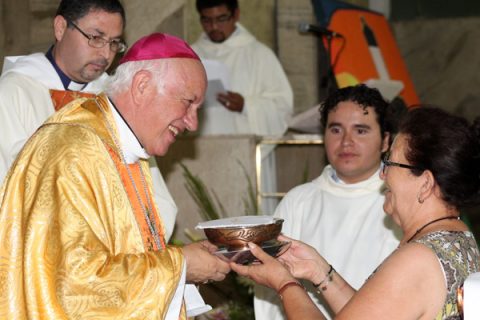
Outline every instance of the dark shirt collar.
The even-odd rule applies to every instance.
[[[87,83],[79,83],[72,80],[62,71],[55,61],[54,57],[53,56],[53,46],[51,46],[49,50],[48,50],[46,54],[46,58],[50,61],[57,73],[61,80],[65,90],[76,91],[80,91],[84,89],[86,87]]]

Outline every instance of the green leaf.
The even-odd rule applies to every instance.
[[[194,176],[188,168],[184,164],[180,163],[180,165],[184,171],[183,174],[186,180],[186,184],[185,185],[188,192],[194,201],[197,205],[200,214],[204,220],[210,220],[219,219],[221,216],[207,188],[200,178]]]

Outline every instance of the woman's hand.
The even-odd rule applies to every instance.
[[[330,268],[330,266],[326,260],[312,247],[300,241],[295,240],[285,236],[280,235],[277,240],[284,241],[290,241],[291,245],[287,251],[278,258],[279,261],[283,263],[294,277],[308,280],[314,283],[318,283],[324,279]]]
[[[296,280],[285,266],[278,260],[270,256],[266,253],[258,246],[252,243],[248,243],[251,253],[262,263],[253,264],[246,266],[239,265],[232,262],[230,268],[239,274],[250,278],[259,284],[267,286],[275,290],[280,296],[287,319],[315,319],[322,320],[326,319],[310,298],[302,286],[298,284],[291,286]]]
[[[248,245],[252,254],[262,263],[256,263],[245,266],[237,264],[232,262],[230,265],[232,270],[243,276],[247,277],[262,285],[269,287],[277,291],[285,284],[295,280],[295,279],[286,267],[279,261],[265,253],[260,247],[253,243],[249,243]]]

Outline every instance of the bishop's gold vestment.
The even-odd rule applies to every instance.
[[[156,251],[146,249],[131,203],[114,162],[108,151],[119,152],[110,132],[109,125],[116,136],[116,126],[104,95],[91,99],[80,99],[67,106],[50,118],[27,142],[6,178],[0,194],[0,319],[163,319],[179,282],[184,261],[181,249],[169,246]],[[148,188],[151,193],[151,182],[147,162],[142,160],[141,166],[145,175]]]

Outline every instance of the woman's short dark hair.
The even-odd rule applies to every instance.
[[[64,17],[68,21],[76,22],[80,19],[87,15],[91,10],[99,10],[104,11],[110,13],[117,13],[121,15],[124,28],[126,23],[126,19],[124,9],[121,3],[117,0],[62,0],[57,10],[56,14]]]
[[[196,9],[200,14],[202,10],[214,7],[225,5],[233,15],[236,9],[238,9],[238,1],[236,0],[197,0],[196,3]]]
[[[478,204],[480,185],[480,118],[477,118],[471,127],[466,119],[451,114],[439,108],[424,106],[410,109],[400,125],[399,133],[404,134],[408,145],[405,156],[411,165],[431,171],[440,189],[445,202],[457,208],[467,207]],[[412,173],[418,176],[423,172],[413,170]]]
[[[355,103],[362,107],[365,113],[367,113],[367,107],[372,107],[375,112],[376,119],[380,127],[382,137],[384,137],[386,132],[390,132],[393,136],[393,125],[390,118],[387,114],[389,104],[385,101],[380,93],[377,89],[370,88],[363,84],[358,84],[360,85],[351,86],[339,89],[330,94],[321,105],[320,110],[322,131],[324,132],[326,128],[329,113],[337,108],[338,104],[342,102],[350,101]]]

